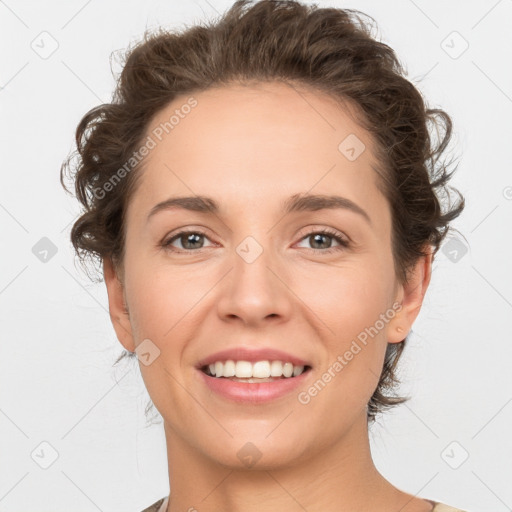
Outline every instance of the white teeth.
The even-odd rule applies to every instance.
[[[238,361],[228,360],[224,362],[218,361],[209,365],[208,368],[211,375],[217,377],[230,377],[243,378],[268,379],[272,377],[280,378],[282,375],[286,378],[300,376],[304,370],[304,366],[294,366],[291,362],[273,361],[264,360],[253,363],[244,360]]]
[[[293,369],[293,375],[294,377],[300,375],[303,371],[304,366],[294,366]]]
[[[234,361],[229,360],[224,363],[222,371],[222,375],[226,377],[232,377],[236,375],[236,367]]]
[[[246,361],[237,361],[235,368],[235,376],[238,378],[249,378],[253,377],[252,372],[252,366],[253,366],[250,362]],[[217,376],[223,375],[223,363],[216,362],[216,377]],[[220,365],[220,370],[217,365],[221,364]]]
[[[266,378],[270,377],[270,365],[269,361],[261,361],[254,363],[252,366],[252,375],[250,376],[257,378]]]
[[[273,377],[280,377],[282,374],[283,366],[280,361],[273,361],[270,365],[270,375]]]
[[[286,377],[291,377],[294,371],[294,367],[295,368],[292,363],[291,363],[288,362],[283,365],[283,375]],[[301,369],[300,372],[301,374],[303,370],[303,368],[301,365],[300,367],[296,367]]]

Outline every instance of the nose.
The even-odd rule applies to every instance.
[[[286,321],[290,316],[293,304],[292,302],[293,294],[290,289],[286,271],[276,258],[271,256],[270,249],[265,248],[253,261],[249,254],[256,249],[253,244],[245,247],[241,244],[230,261],[232,268],[220,286],[217,307],[219,316],[224,320],[241,322],[245,325],[255,327],[262,326],[270,321],[276,323]],[[244,248],[249,248],[249,251],[244,252]]]

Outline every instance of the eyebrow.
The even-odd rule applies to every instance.
[[[315,211],[325,209],[345,209],[353,212],[361,216],[372,226],[372,222],[367,212],[354,202],[347,198],[335,195],[294,194],[282,203],[282,209],[285,214],[304,211]],[[157,204],[150,210],[147,219],[148,220],[159,211],[179,208],[191,211],[208,214],[218,214],[220,210],[219,204],[212,198],[205,196],[190,196],[188,197],[172,197]]]

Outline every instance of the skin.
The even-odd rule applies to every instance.
[[[365,408],[378,383],[387,343],[401,343],[417,316],[430,280],[432,254],[418,260],[407,286],[399,283],[394,273],[391,246],[391,209],[378,187],[370,135],[334,100],[320,93],[275,82],[210,89],[194,95],[199,104],[147,155],[139,186],[130,201],[126,219],[126,251],[123,268],[116,272],[107,257],[103,261],[111,319],[120,343],[132,353],[144,339],[150,339],[161,353],[150,365],[139,364],[150,397],[163,418],[167,446],[171,495],[167,511],[199,511],[263,512],[273,510],[419,512],[432,511],[432,503],[397,489],[377,471],[371,456]],[[213,352],[238,345],[277,347],[310,361],[313,369],[306,383],[295,393],[266,404],[236,403],[210,392],[195,368],[198,361]],[[297,393],[309,387],[348,349],[356,336],[391,308],[395,301],[402,304],[402,308],[307,405],[297,401]],[[372,223],[346,208],[296,212],[283,216],[281,202],[296,193],[335,194],[351,199],[367,212]],[[146,221],[152,206],[170,197],[208,195],[222,205],[218,215],[177,209],[161,211]],[[367,148],[355,161],[349,161],[337,147],[350,134],[355,134]],[[254,238],[264,251],[250,264],[235,251],[248,235]],[[166,249],[160,245],[184,228],[204,230],[207,236],[188,244],[186,235]],[[156,115],[147,132],[167,120],[189,97],[181,96]],[[249,442],[254,443],[262,457],[249,469],[236,454]],[[353,241],[345,248],[334,239],[308,236],[326,227]],[[324,252],[330,247],[340,249],[332,253]]]

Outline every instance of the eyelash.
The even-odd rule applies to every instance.
[[[346,249],[350,246],[350,242],[344,238],[340,236],[338,232],[327,228],[319,230],[315,230],[305,234],[300,240],[301,241],[308,237],[318,234],[327,236],[332,238],[338,242],[340,246],[323,249],[319,249],[309,248],[309,250],[317,252],[318,251],[329,254]],[[173,242],[184,235],[195,234],[208,238],[207,234],[200,230],[185,230],[176,234],[171,238],[161,244],[161,247],[169,251],[177,253],[185,253],[200,252],[205,248],[195,249],[178,249],[170,247]]]

